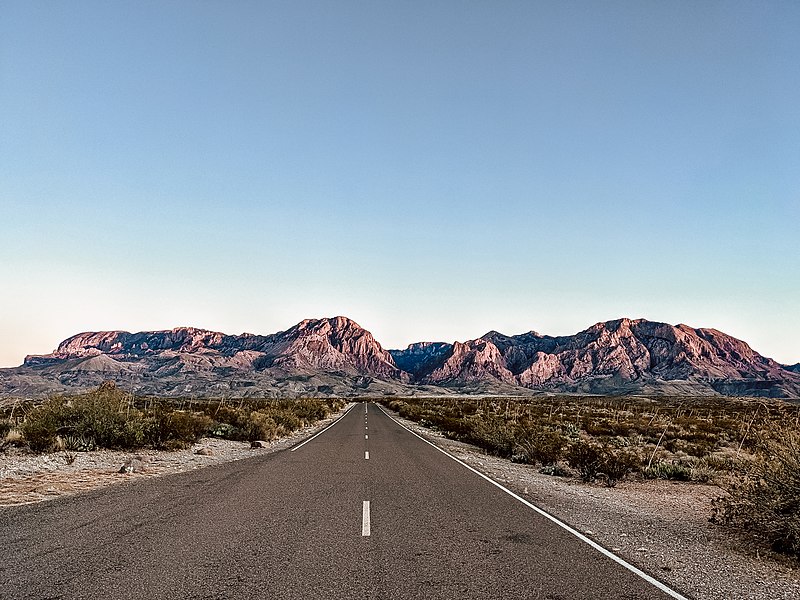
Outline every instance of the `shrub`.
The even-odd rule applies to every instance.
[[[708,483],[714,481],[718,474],[718,471],[702,459],[691,466],[691,480],[702,483]]]
[[[209,431],[209,436],[225,439],[240,439],[243,437],[239,434],[240,430],[230,423],[215,423]]]
[[[658,479],[684,481],[690,481],[692,478],[692,470],[689,466],[676,462],[658,461],[642,471],[645,478],[652,479]]]
[[[50,450],[55,446],[58,435],[64,432],[65,428],[70,427],[76,420],[75,414],[76,410],[73,404],[64,397],[53,397],[41,405],[30,410],[21,425],[20,430],[29,447],[35,452],[45,452]]]
[[[276,424],[282,428],[284,432],[291,432],[301,428],[305,425],[304,424],[300,417],[291,409],[278,409],[280,410],[270,411],[266,414]]]
[[[305,424],[309,424],[327,418],[330,414],[333,407],[328,404],[312,399],[300,399],[293,402],[289,407],[296,416]]]
[[[272,417],[262,412],[254,411],[248,415],[246,419],[242,421],[241,431],[244,439],[248,441],[262,440],[269,441],[276,439],[279,435],[279,426]]]
[[[601,472],[605,477],[607,486],[614,487],[616,483],[638,468],[641,462],[639,455],[631,450],[615,450],[607,446],[602,449],[602,456],[600,468]]]
[[[602,448],[598,444],[581,439],[569,445],[566,454],[566,460],[570,467],[577,469],[581,477],[584,482],[591,482],[596,478],[602,464],[603,456]]]
[[[56,439],[59,426],[59,422],[56,415],[50,410],[44,407],[31,412],[22,424],[20,429],[25,440],[33,452],[45,452],[50,450],[54,446]]]
[[[606,486],[613,487],[629,473],[637,469],[640,463],[640,456],[632,450],[624,449],[617,449],[607,444],[603,445],[585,440],[579,440],[569,445],[566,455],[567,462],[573,468],[577,469],[583,482],[590,482],[601,476],[605,478]]]
[[[147,446],[163,449],[174,449],[184,447],[207,434],[230,439],[253,441],[257,439],[270,440],[328,416],[332,410],[337,410],[345,404],[341,399],[318,399],[278,400],[270,399],[238,400],[238,407],[225,405],[225,400],[207,402],[190,400],[187,406],[201,409],[197,411],[176,409],[187,405],[186,399],[176,400],[137,399],[110,384],[106,384],[89,393],[71,397],[54,397],[37,407],[30,408],[20,428],[26,442],[36,452],[50,451],[57,447],[75,452],[103,448],[135,448]]]
[[[774,432],[771,437],[760,441],[761,457],[753,466],[753,470],[748,476],[729,486],[728,495],[715,501],[713,521],[742,528],[755,534],[770,544],[775,550],[800,556],[800,433],[785,427]]]
[[[102,385],[98,390],[74,398],[55,397],[29,412],[21,427],[24,437],[33,451],[42,452],[52,449],[58,437],[79,437],[90,441],[90,445],[108,448],[130,448],[140,446],[143,442],[141,415],[136,409],[131,409],[128,397],[117,388]]]
[[[512,454],[516,443],[515,436],[510,426],[504,419],[497,417],[476,416],[470,423],[471,426],[466,434],[467,441],[479,446],[498,456],[509,458]]]
[[[559,431],[542,427],[534,427],[524,430],[517,438],[517,443],[514,457],[520,462],[531,464],[539,463],[543,465],[554,465],[563,455],[563,450],[566,440],[563,434]]]
[[[142,437],[147,439],[154,448],[175,449],[184,447],[196,442],[213,426],[213,420],[205,414],[180,411],[172,411],[159,408],[151,419],[147,427],[141,430]]]

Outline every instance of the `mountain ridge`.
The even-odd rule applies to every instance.
[[[158,395],[330,395],[449,393],[605,393],[676,393],[800,397],[800,373],[757,353],[746,343],[717,330],[628,318],[600,322],[570,336],[547,336],[534,331],[510,336],[493,330],[466,342],[417,342],[402,350],[385,350],[370,332],[345,316],[318,319],[306,319],[284,331],[266,335],[247,333],[233,335],[192,327],[132,333],[125,331],[83,332],[65,339],[51,354],[27,356],[21,367],[0,370],[0,395],[39,395],[91,386],[107,378],[124,380],[136,391]]]

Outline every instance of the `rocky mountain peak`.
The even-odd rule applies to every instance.
[[[410,345],[404,350],[384,350],[371,333],[346,316],[317,319],[307,319],[286,330],[271,335],[230,335],[193,327],[131,333],[124,331],[86,332],[67,338],[52,354],[26,357],[25,364],[12,376],[0,374],[0,385],[18,392],[33,381],[40,381],[40,389],[47,389],[46,378],[55,378],[60,386],[97,384],[96,379],[122,375],[129,383],[140,377],[149,393],[158,393],[159,385],[177,386],[185,394],[200,382],[209,389],[231,389],[246,385],[249,393],[259,389],[255,381],[295,382],[317,380],[358,381],[359,390],[376,380],[404,385],[408,382],[461,389],[485,389],[559,391],[606,393],[671,391],[800,397],[800,375],[797,366],[787,368],[757,353],[744,342],[713,329],[625,318],[597,323],[574,335],[553,337],[532,332],[509,336],[494,330],[467,342],[422,342]],[[321,390],[334,389],[323,383]]]

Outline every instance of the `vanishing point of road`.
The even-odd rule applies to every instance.
[[[290,449],[171,476],[143,480],[37,504],[0,508],[0,598],[5,599],[428,599],[658,599],[683,597],[607,552],[402,427],[375,404],[358,403],[330,427]]]

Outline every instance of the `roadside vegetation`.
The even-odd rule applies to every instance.
[[[67,451],[72,452],[88,451],[101,448],[119,450],[149,448],[167,450],[184,448],[207,436],[240,441],[273,440],[325,418],[345,405],[344,401],[337,399],[167,399],[135,396],[121,390],[112,384],[107,383],[88,393],[70,396],[55,396],[42,403],[27,402],[6,407],[0,411],[0,448],[11,446],[24,446],[35,452]]]
[[[780,401],[708,397],[621,398],[611,397],[550,396],[525,398],[414,398],[377,400],[400,415],[437,431],[452,439],[476,445],[491,454],[534,466],[548,475],[580,477],[584,481],[613,486],[625,478],[658,479],[716,484],[721,487],[721,496],[715,503],[712,521],[747,531],[776,549],[800,557],[800,406]]]

